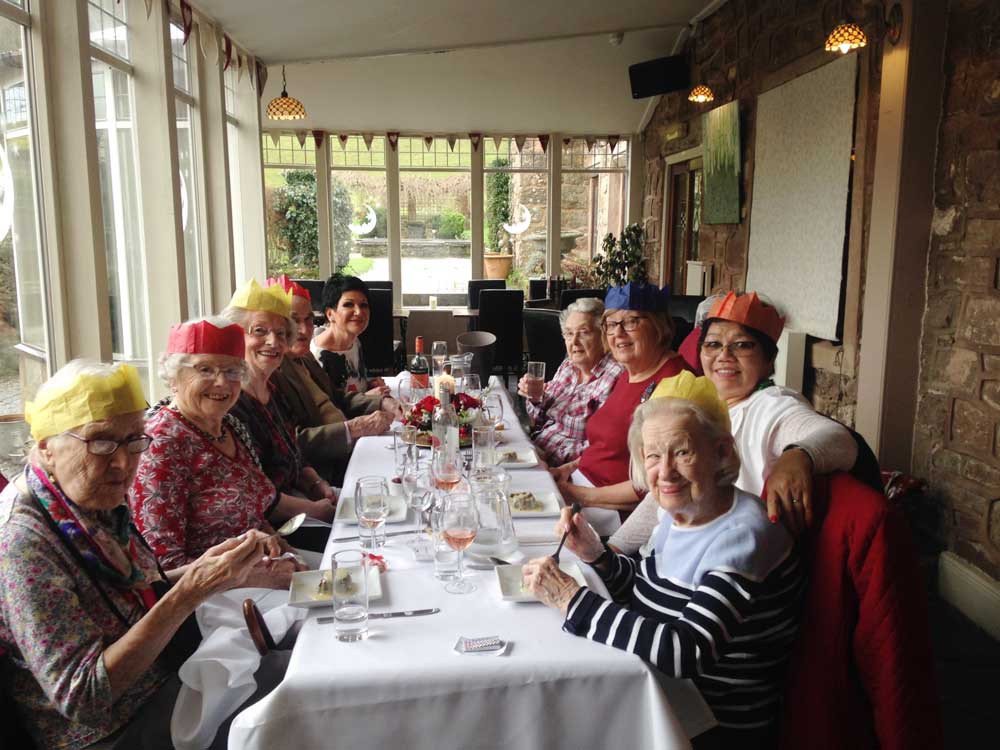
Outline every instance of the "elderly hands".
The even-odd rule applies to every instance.
[[[765,499],[769,520],[774,524],[781,518],[792,533],[799,534],[813,523],[812,493],[813,464],[808,454],[800,448],[792,448],[785,451],[775,463],[767,477]]]
[[[255,573],[259,573],[259,567],[263,557],[267,555],[271,538],[266,534],[258,530],[251,530],[238,537],[232,538],[210,548],[193,562],[188,565],[177,583],[177,588],[187,592],[199,602],[219,592],[248,585]]]
[[[560,570],[558,563],[550,556],[532,560],[523,566],[524,586],[546,605],[565,612],[569,602],[581,587],[571,576]],[[584,562],[593,563],[604,553],[604,546],[599,536],[582,513],[573,514],[571,508],[563,508],[560,518],[555,527],[556,534],[561,537],[565,533],[567,534],[565,546]]]
[[[527,398],[536,403],[542,400],[544,392],[545,381],[540,378],[532,377],[525,373],[518,382],[518,394]]]
[[[380,435],[386,432],[391,424],[392,420],[391,415],[382,410],[348,420],[347,424],[352,441],[362,437]]]

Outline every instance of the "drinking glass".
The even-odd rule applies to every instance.
[[[491,390],[487,390],[483,395],[482,402],[482,406],[483,414],[487,422],[497,428],[504,424],[504,415],[503,400],[500,394]]]
[[[341,550],[333,554],[331,561],[331,572],[333,611],[336,638],[341,641],[352,642],[365,639],[368,635],[368,584],[369,562],[367,554],[360,550]]]
[[[467,493],[454,493],[444,497],[443,518],[443,536],[448,545],[458,552],[457,578],[444,586],[447,592],[457,594],[466,594],[476,590],[476,586],[464,578],[463,551],[472,544],[476,537],[479,525],[478,508],[471,495]]]
[[[358,521],[359,538],[362,548],[371,549],[384,546],[385,542],[385,525],[389,510],[389,493],[385,479],[380,476],[361,477],[357,482],[355,490],[355,508]]]
[[[431,357],[433,365],[433,376],[438,378],[444,371],[444,366],[448,359],[448,349],[446,341],[434,341],[431,350]]]
[[[472,468],[475,469],[493,466],[496,462],[495,457],[495,430],[491,423],[487,425],[474,427],[472,431]]]
[[[450,581],[455,579],[457,575],[457,568],[458,554],[447,542],[444,535],[444,520],[445,516],[443,503],[437,501],[431,506],[430,516],[432,535],[432,543],[434,567],[434,576],[438,579],[444,581]]]
[[[446,449],[435,447],[432,451],[430,469],[430,476],[434,489],[446,493],[452,491],[462,482],[463,462],[460,452],[453,452]]]
[[[402,484],[408,507],[413,510],[416,520],[413,537],[410,545],[416,560],[429,559],[429,554],[423,536],[423,530],[425,525],[424,514],[431,506],[433,499],[433,494],[426,470],[422,470],[417,460],[407,460],[403,468],[402,477]]]
[[[417,428],[413,425],[406,425],[392,431],[395,468],[395,477],[401,477],[404,463],[412,458],[416,456],[417,446],[416,448]]]
[[[468,373],[463,377],[462,387],[462,391],[473,398],[480,399],[482,391],[480,377],[477,373]]]

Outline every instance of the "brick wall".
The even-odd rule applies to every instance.
[[[752,198],[756,103],[766,77],[823,48],[825,37],[844,13],[872,30],[883,6],[881,0],[731,0],[703,22],[694,41],[693,81],[708,83],[717,97],[712,105],[697,105],[687,101],[687,90],[663,96],[644,132],[646,171],[643,206],[646,249],[652,273],[659,269],[660,246],[666,229],[662,226],[663,204],[664,157],[690,148],[701,143],[701,115],[709,108],[736,99],[740,101],[741,143],[743,155],[741,224],[701,226],[699,238],[700,258],[712,265],[715,290],[743,289],[746,275],[748,238],[746,219]],[[857,350],[839,351],[827,357],[829,364],[806,368],[806,394],[820,410],[853,425],[856,400]],[[862,119],[871,147],[863,182],[865,196],[862,246],[866,248],[876,136],[881,49],[879,41],[870,38],[869,70],[863,72],[869,83],[868,105]]]
[[[942,534],[949,548],[1000,579],[1000,271],[1000,3],[989,0],[951,0],[945,63],[945,102],[939,135],[935,185],[935,216],[930,240],[927,299],[923,326],[917,420],[914,442],[914,472],[929,479],[931,490],[943,513]]]

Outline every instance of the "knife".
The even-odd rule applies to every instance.
[[[333,542],[337,542],[358,541],[358,535],[354,533],[354,535],[339,537],[332,539]],[[385,534],[386,537],[402,535],[408,534],[413,535],[413,529],[397,531],[387,531]]]
[[[421,616],[434,614],[440,612],[440,608],[429,608],[423,609],[376,613],[371,613],[368,615],[369,619],[385,619],[403,617]],[[317,619],[319,624],[329,624],[335,621],[335,617],[321,617]]]

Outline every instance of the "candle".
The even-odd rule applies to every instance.
[[[451,389],[451,393],[455,393],[455,379],[450,374],[445,372],[434,378],[434,387],[435,397],[440,401],[441,384],[447,383]]]
[[[437,308],[437,297],[432,295],[430,296],[429,297],[429,305],[432,310],[438,309]]]

